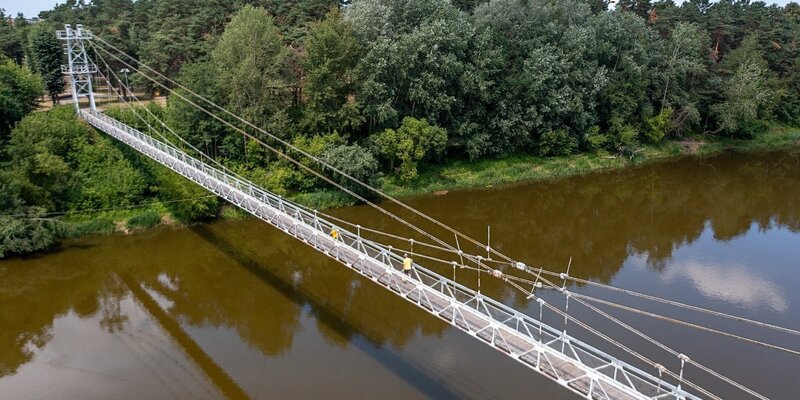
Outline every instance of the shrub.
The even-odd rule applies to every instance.
[[[333,166],[347,174],[363,182],[368,183],[374,179],[379,167],[377,162],[371,153],[362,147],[357,145],[342,145],[325,150],[321,158]],[[365,195],[367,189],[336,173],[337,181],[349,189]]]
[[[667,107],[657,115],[647,118],[646,121],[647,128],[643,133],[647,140],[652,143],[657,143],[663,140],[667,133],[671,125],[671,121],[673,113],[672,108]]]
[[[0,259],[12,255],[17,255],[47,249],[54,245],[63,234],[63,227],[61,223],[55,220],[34,218],[20,218],[0,217]]]
[[[596,151],[604,148],[609,142],[608,137],[600,132],[600,127],[596,125],[589,128],[584,138],[585,146],[588,150],[592,151]]]
[[[541,135],[538,145],[538,153],[542,156],[559,156],[568,155],[574,153],[578,146],[578,140],[572,135],[564,129],[558,129],[556,130],[549,130]]]
[[[377,152],[388,162],[390,167],[398,172],[402,180],[409,180],[414,178],[418,175],[417,166],[418,162],[440,156],[444,151],[447,140],[447,133],[445,129],[432,125],[427,120],[421,120],[406,116],[398,130],[388,129],[373,136],[372,140]]]

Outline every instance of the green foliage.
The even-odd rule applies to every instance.
[[[370,183],[374,181],[379,168],[378,163],[374,157],[369,151],[358,145],[340,145],[338,146],[329,148],[324,151],[321,158],[334,167],[362,182]],[[367,190],[363,187],[343,177],[336,174],[340,184],[358,193],[364,194],[368,194]]]
[[[556,130],[549,130],[543,133],[540,138],[538,152],[542,156],[562,156],[571,154],[577,150],[578,144],[578,140],[564,129],[560,129]]]
[[[34,113],[22,120],[13,131],[4,150],[8,158],[7,168],[20,186],[20,197],[26,204],[40,206],[50,210],[69,207],[69,194],[77,188],[77,182],[73,179],[74,159],[86,144],[88,130],[87,125],[78,121],[74,114],[74,110],[67,107],[60,107],[48,112]]]
[[[42,78],[45,90],[47,91],[54,103],[57,103],[58,96],[64,89],[64,80],[61,72],[62,58],[62,45],[55,35],[55,30],[49,24],[37,24],[31,30],[28,36],[28,60],[33,70],[37,72]]]
[[[139,17],[146,21],[131,32],[131,39],[139,39],[141,59],[144,63],[167,75],[176,77],[184,65],[196,61],[204,61],[213,47],[218,34],[222,32],[224,24],[233,8],[234,3],[226,0],[158,0],[156,1],[136,2],[140,11]],[[119,19],[126,18],[120,15]]]
[[[771,94],[765,86],[764,72],[755,60],[746,60],[726,82],[724,90],[724,101],[712,106],[712,110],[717,120],[720,130],[729,134],[743,134],[750,135],[746,128],[752,128],[758,117],[759,110],[766,102]]]
[[[43,250],[52,247],[57,241],[62,234],[62,225],[57,221],[48,219],[38,218],[34,216],[19,218],[13,218],[0,216],[0,258]]]
[[[211,53],[211,60],[220,85],[221,97],[231,110],[257,125],[261,126],[276,121],[277,113],[289,103],[294,89],[291,72],[289,68],[289,51],[283,45],[273,18],[262,8],[253,7],[248,5],[239,10],[233,17]]]
[[[486,119],[486,128],[492,135],[486,139],[486,152],[498,154],[513,152],[522,147],[535,147],[539,132],[562,129],[580,133],[597,123],[596,110],[599,95],[608,83],[608,73],[598,63],[593,50],[597,32],[592,23],[591,10],[586,2],[574,0],[534,0],[523,2],[515,0],[501,0],[485,3],[475,9],[474,16],[478,30],[490,32],[492,46],[496,47],[504,64],[495,93],[497,98],[493,100],[490,114]]]
[[[691,90],[691,78],[704,72],[703,54],[702,49],[707,46],[707,39],[698,26],[690,22],[679,22],[669,34],[668,38],[662,44],[662,49],[659,55],[659,62],[654,72],[654,87],[656,96],[660,96],[660,106],[662,110],[668,107],[681,108],[693,106],[694,100]]]
[[[81,182],[80,186],[71,197],[71,205],[76,208],[83,209],[114,207],[133,205],[140,203],[143,199],[143,195],[148,189],[145,175],[136,169],[114,145],[109,138],[93,132],[90,137],[93,143],[85,145],[79,152],[76,161],[75,179]]]
[[[447,141],[447,132],[442,128],[430,124],[424,120],[406,117],[398,129],[388,129],[372,137],[373,141],[378,153],[387,161],[393,170],[396,166],[401,178],[409,181],[417,176],[417,166],[420,161],[442,155]]]
[[[24,52],[22,36],[22,32],[14,27],[8,20],[9,16],[6,15],[4,9],[0,8],[0,54],[13,60],[18,64],[22,63],[24,56]]]
[[[153,227],[161,223],[161,216],[158,212],[151,211],[146,212],[131,218],[126,222],[126,227],[129,229],[145,229]]]
[[[38,103],[38,99],[43,89],[41,79],[26,68],[16,65],[13,61],[0,57],[0,146],[4,143],[10,130],[16,122],[35,109]]]
[[[164,201],[171,214],[180,221],[188,223],[210,218],[215,216],[218,209],[218,201],[216,197],[210,196],[206,190],[176,173],[148,160],[149,167],[154,185],[151,189],[155,192],[159,200]]]
[[[66,230],[65,235],[69,237],[77,237],[91,235],[107,235],[116,231],[117,227],[113,219],[106,217],[94,217],[87,221],[82,221],[69,224]]]
[[[584,145],[588,150],[592,151],[596,151],[605,148],[609,141],[608,137],[605,134],[601,133],[601,130],[599,126],[596,125],[589,128],[584,138]]]
[[[624,121],[618,118],[613,118],[611,121],[610,127],[607,134],[609,138],[609,143],[614,149],[622,151],[634,148],[638,145],[638,139],[639,131],[635,126],[628,124]]]
[[[673,112],[672,108],[667,107],[658,114],[654,116],[646,118],[645,120],[647,128],[642,133],[649,142],[654,143],[658,143],[662,141],[669,131],[671,125]]]
[[[332,9],[325,19],[312,25],[305,39],[305,54],[301,63],[306,75],[303,88],[306,101],[302,125],[310,132],[330,132],[335,131],[344,132],[357,128],[363,121],[360,112],[360,107],[355,99],[355,92],[358,79],[358,62],[361,55],[361,48],[354,35],[351,24],[342,19],[339,9]]]

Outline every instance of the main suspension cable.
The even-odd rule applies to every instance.
[[[255,126],[251,123],[195,93],[134,59],[120,50],[99,38],[102,42],[160,76],[174,83],[181,88],[210,104],[238,120],[294,150],[325,167],[334,171],[360,185],[367,188],[433,223],[450,231],[456,235],[456,239],[461,237],[477,245],[483,245],[479,242],[390,196],[358,180],[302,150],[279,138]],[[356,198],[368,204],[437,242],[454,250],[452,246],[447,243],[371,202],[300,162],[292,158],[285,153],[265,143],[227,121],[198,105],[179,93],[170,89],[160,82],[142,73],[142,75],[201,110],[235,130],[250,138],[296,165],[344,191]],[[616,322],[627,329],[649,339],[653,343],[664,349],[677,354],[674,350],[649,337],[583,301],[578,300],[583,304],[609,319]],[[712,370],[708,369],[720,378],[734,384],[741,389],[759,397],[758,393],[747,388]],[[102,48],[102,50],[129,67],[141,72],[112,53]],[[487,252],[494,253],[513,263],[512,259],[487,246]],[[543,279],[550,287],[559,288],[547,280]],[[694,362],[695,365],[703,366],[698,363]],[[667,372],[674,375],[671,371]]]

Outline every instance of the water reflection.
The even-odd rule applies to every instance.
[[[702,260],[682,260],[671,265],[661,276],[663,280],[669,283],[675,279],[687,279],[705,296],[722,300],[737,305],[753,309],[761,307],[768,307],[777,312],[784,313],[788,308],[788,303],[783,292],[780,287],[748,270],[745,266],[728,264],[722,265],[710,264]]]
[[[159,319],[169,319],[250,397],[324,397],[333,393],[339,397],[456,398],[514,397],[531,390],[544,391],[549,399],[565,396],[562,390],[449,328],[445,324],[265,224],[251,220],[202,225],[182,230],[157,230],[143,234],[81,240],[52,255],[0,261],[0,395],[19,398],[32,379],[46,379],[55,388],[71,387],[67,371],[82,370],[80,385],[97,385],[106,398],[179,397],[174,394],[216,397],[224,394],[170,329],[159,328]],[[787,325],[799,322],[796,266],[800,259],[800,191],[793,189],[800,181],[799,151],[778,153],[724,156],[705,160],[689,160],[524,186],[464,192],[413,199],[411,204],[476,237],[484,237],[487,224],[492,226],[492,245],[529,263],[562,270],[572,255],[575,275]],[[752,366],[763,366],[763,372],[748,372],[749,381],[768,383],[773,396],[784,397],[798,387],[790,380],[773,383],[769,369],[794,362],[759,353],[746,353]],[[365,225],[391,230],[396,224],[364,206],[335,211]],[[529,307],[528,300],[508,286],[484,278],[482,291],[522,309]],[[710,338],[676,334],[655,325],[656,336],[675,345],[712,342]],[[157,317],[132,296],[132,287],[140,287],[166,316]],[[147,382],[146,389],[119,394],[110,390],[126,387],[119,377]],[[719,347],[697,348],[698,356],[715,358],[734,375],[742,372],[713,354]],[[86,393],[54,391],[38,397],[84,398]],[[458,282],[475,285],[477,278],[473,272],[457,271]],[[311,384],[297,380],[308,375],[337,377]],[[172,375],[156,384],[153,369]],[[724,349],[743,354],[734,342]],[[483,383],[487,374],[505,379]],[[104,352],[90,350],[95,341]],[[104,379],[105,368],[117,372]],[[450,277],[452,270],[435,267]]]

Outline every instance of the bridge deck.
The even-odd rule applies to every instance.
[[[529,316],[415,264],[411,275],[402,273],[402,258],[388,248],[343,229],[294,204],[264,190],[249,182],[210,166],[169,144],[157,140],[101,113],[83,110],[80,115],[92,125],[257,217],[282,230],[443,320],[498,350],[583,397],[598,399],[694,399],[698,397],[551,327]],[[335,228],[340,232],[337,240],[327,233]]]

